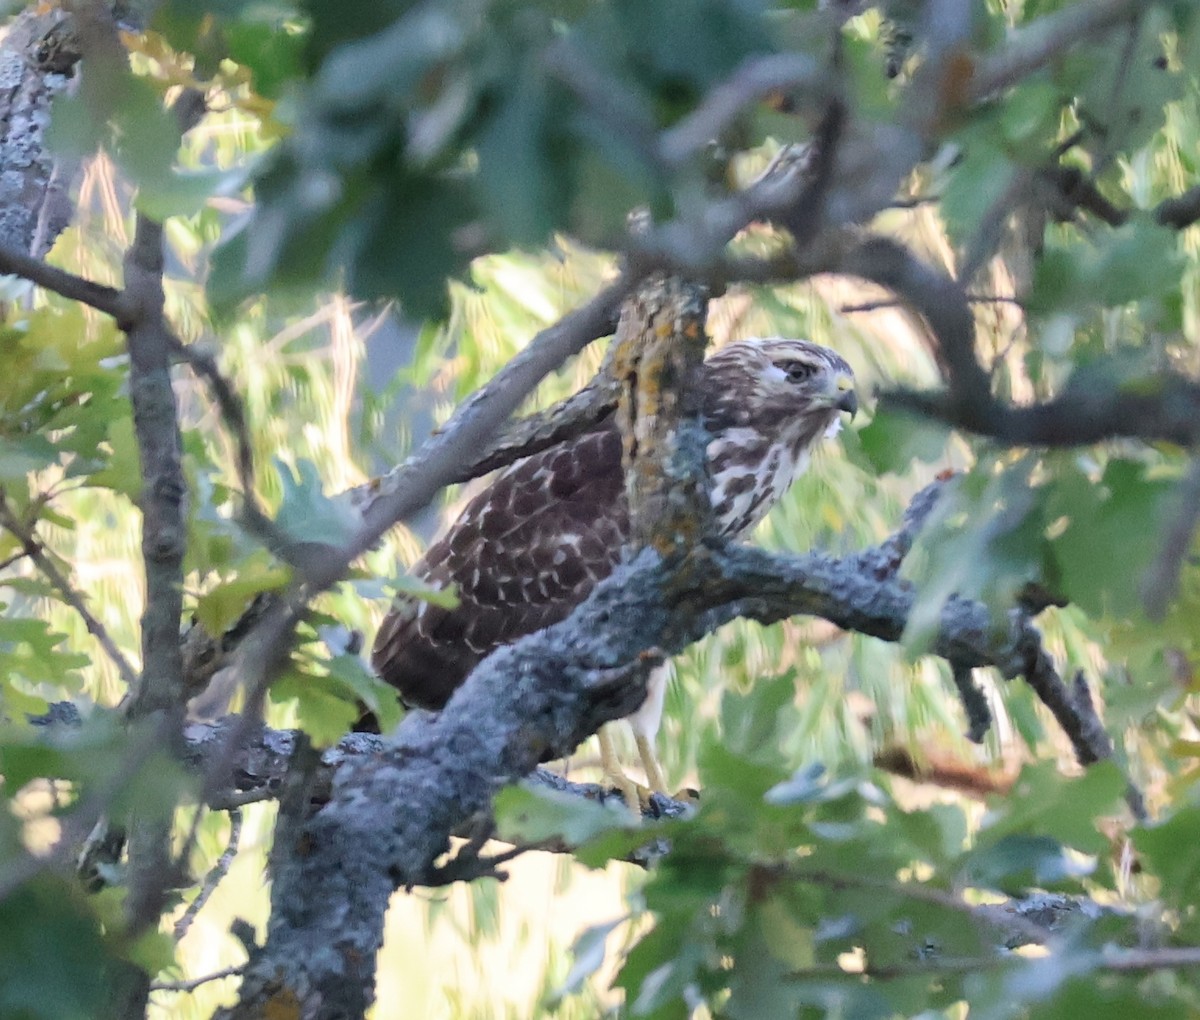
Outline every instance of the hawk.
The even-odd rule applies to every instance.
[[[438,711],[473,670],[493,649],[563,620],[620,561],[630,528],[618,428],[611,418],[592,431],[512,464],[469,502],[459,517],[412,567],[411,574],[437,590],[454,586],[459,602],[453,609],[408,597],[398,597],[377,633],[371,660],[380,677],[397,688],[406,705]],[[710,437],[706,452],[711,506],[721,535],[735,540],[757,524],[807,466],[813,445],[840,428],[840,414],[857,412],[853,372],[840,356],[826,347],[798,339],[760,338],[730,343],[708,357],[699,378],[702,416]],[[650,678],[646,702],[630,719],[651,788],[662,790],[662,778],[651,749],[661,716],[665,675]],[[606,768],[613,772],[612,747],[601,739]]]

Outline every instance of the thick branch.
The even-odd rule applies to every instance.
[[[123,322],[130,356],[130,392],[143,486],[139,501],[143,516],[142,551],[146,576],[146,602],[142,620],[143,674],[128,709],[131,719],[159,711],[182,712],[183,699],[182,664],[179,636],[182,613],[182,567],[186,534],[185,505],[187,487],[182,468],[182,447],[176,403],[171,380],[171,339],[164,320],[162,226],[140,215],[134,243],[125,261],[126,293],[131,304],[130,317]]]
[[[704,444],[695,378],[704,359],[707,293],[701,288],[668,276],[650,281],[625,306],[615,341],[615,373],[622,387],[617,416],[622,436],[625,483],[631,514],[631,546],[650,546],[666,558],[693,547],[709,532],[706,519],[708,504],[704,468]]]
[[[52,155],[44,145],[52,101],[64,92],[75,73],[81,55],[73,15],[61,5],[24,5],[25,9],[7,24],[0,49],[0,133],[0,248],[40,258],[46,254],[75,212],[69,195],[79,168],[76,160]],[[18,272],[8,267],[2,272]]]
[[[952,399],[948,394],[901,391],[885,394],[881,400],[892,407],[913,411],[1012,446],[1080,446],[1120,437],[1169,442],[1190,448],[1200,439],[1200,385],[1175,373],[1163,372],[1143,380],[1137,388],[1128,385],[1128,380],[1091,378],[1084,383],[1068,386],[1061,395],[1042,403],[1021,407],[1006,406],[990,399],[974,405]]]
[[[920,520],[916,512],[898,536],[882,545],[841,560],[821,554],[782,556],[747,547],[701,548],[674,570],[648,550],[617,570],[568,620],[489,656],[437,717],[419,715],[405,720],[381,754],[345,763],[335,780],[330,800],[306,827],[305,852],[281,863],[275,875],[271,929],[266,943],[248,966],[240,1005],[223,1016],[248,1017],[287,999],[307,1018],[355,1015],[367,1006],[386,905],[394,888],[428,881],[453,832],[468,820],[487,814],[494,790],[532,770],[541,757],[566,754],[603,723],[628,714],[644,697],[644,675],[661,653],[673,653],[738,615],[769,622],[796,613],[819,615],[847,628],[894,641],[903,633],[916,593],[894,573]],[[1030,647],[1037,645],[1037,632],[1020,617],[1001,633],[983,604],[954,598],[945,607],[932,651],[958,664],[996,666],[1007,677],[1031,668]],[[1073,735],[1081,758],[1093,749]],[[675,583],[686,571],[690,584]]]
[[[1103,194],[1093,180],[1077,167],[1058,165],[1041,170],[1041,177],[1054,188],[1062,202],[1072,209],[1078,208],[1090,213],[1110,226],[1118,227],[1128,222],[1138,211],[1117,206]],[[1185,229],[1200,219],[1200,186],[1196,186],[1178,195],[1163,200],[1148,212],[1158,224],[1180,230]]]

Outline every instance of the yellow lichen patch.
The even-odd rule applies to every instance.
[[[285,988],[269,998],[263,1009],[264,1020],[299,1020],[301,1014],[300,1003],[294,992],[290,989]]]

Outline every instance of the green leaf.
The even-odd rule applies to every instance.
[[[541,68],[529,66],[515,71],[515,79],[506,95],[495,100],[499,107],[480,137],[478,147],[480,170],[476,178],[485,204],[507,238],[517,245],[542,243],[547,239],[555,224],[561,221],[565,205],[566,185],[562,168],[556,165],[548,136],[555,122],[551,115],[552,104]]]
[[[25,483],[29,474],[43,470],[58,461],[58,451],[54,445],[42,435],[30,435],[12,439],[0,438],[0,481],[8,483]]]
[[[1170,510],[1173,487],[1168,481],[1152,477],[1145,467],[1136,461],[1112,459],[1097,483],[1081,472],[1063,470],[1049,491],[1047,517],[1065,522],[1065,528],[1049,542],[1061,580],[1063,594],[1089,614],[1123,616],[1141,613],[1139,577],[1158,551],[1166,513]],[[1098,549],[1120,550],[1120,555],[1097,555]]]
[[[92,1020],[103,1014],[102,1004],[109,1001],[110,990],[106,970],[108,955],[98,924],[80,893],[67,882],[47,875],[17,888],[0,901],[0,930],[5,931],[5,948],[0,954],[0,1015],[18,1020]]]
[[[240,617],[254,597],[262,592],[279,590],[287,584],[291,577],[291,571],[285,567],[272,565],[263,558],[257,558],[242,565],[236,577],[221,583],[200,597],[197,602],[195,612],[197,618],[211,637],[220,636]]]
[[[242,19],[225,27],[224,34],[229,58],[243,65],[251,71],[255,91],[264,98],[277,99],[301,76],[302,50],[306,41],[304,33],[290,29],[288,22],[295,16],[295,12],[284,7],[276,17],[268,18],[265,11],[260,14],[261,20]],[[255,1],[260,10],[267,5]]]
[[[348,653],[335,656],[325,663],[330,679],[356,698],[375,716],[381,733],[390,733],[404,716],[397,690],[382,680],[366,667],[361,658]]]
[[[1094,865],[1071,858],[1059,842],[1047,836],[1008,835],[967,856],[964,861],[963,878],[966,883],[1017,895],[1032,887],[1053,889],[1065,881],[1081,878],[1091,873]]]
[[[974,470],[950,483],[918,538],[914,551],[905,562],[904,571],[919,582],[918,597],[907,622],[903,643],[910,650],[924,650],[937,634],[944,605],[953,596],[981,599],[992,608],[999,627],[1022,588],[1031,583],[1045,583],[1048,572],[1048,547],[1046,542],[1045,491],[1031,482],[1038,462],[1031,457],[998,470],[991,461],[982,461]]]
[[[331,499],[325,495],[317,466],[307,459],[301,459],[296,462],[294,473],[284,462],[275,461],[283,489],[282,501],[274,523],[290,536],[297,546],[323,545],[337,547],[342,545],[356,532],[358,524],[357,514],[344,502]]]
[[[357,699],[340,679],[305,669],[294,663],[270,688],[271,702],[291,705],[295,712],[298,724],[319,748],[331,746],[349,731],[362,713]]]
[[[1196,835],[1200,830],[1200,807],[1186,806],[1175,811],[1170,817],[1159,823],[1139,827],[1133,834],[1133,843],[1149,871],[1158,876],[1160,883],[1159,896],[1171,905],[1190,906],[1200,897],[1200,856],[1196,852]]]
[[[1068,244],[1051,244],[1036,263],[1032,290],[1028,300],[1029,312],[1039,315],[1060,315],[1067,311],[1120,306],[1136,301],[1161,300],[1177,289],[1182,265],[1175,232],[1148,219],[1138,217],[1121,227]]]
[[[619,918],[616,920],[589,927],[582,932],[573,944],[571,952],[574,959],[570,970],[560,986],[552,996],[553,1003],[567,996],[579,992],[604,963],[606,954],[606,941],[612,931],[625,922],[628,918]]]
[[[3,674],[11,678],[18,677],[31,684],[43,683],[58,691],[74,683],[74,672],[91,662],[86,655],[61,648],[66,639],[64,634],[55,632],[44,620],[0,617],[0,663]]]
[[[981,122],[963,137],[964,150],[961,159],[950,170],[943,188],[940,209],[947,233],[956,247],[964,247],[974,238],[984,217],[1009,187],[1017,169],[1004,152],[995,143],[994,137],[986,132],[986,125]]]
[[[760,751],[770,756],[776,754],[777,729],[786,719],[784,709],[792,704],[796,695],[796,675],[793,670],[779,676],[759,679],[749,693],[740,695],[728,690],[722,700],[721,710],[723,745],[731,751],[753,759]]]
[[[1057,130],[1064,98],[1060,89],[1048,81],[1035,79],[1021,84],[1008,94],[1000,111],[999,122],[1006,141],[1018,150],[1025,149],[1051,138]]]
[[[944,459],[948,433],[944,428],[921,417],[909,414],[889,411],[880,406],[870,424],[857,432],[857,437],[867,464],[875,474],[894,473],[905,474],[911,471],[914,462],[936,463]]]
[[[1107,838],[1096,829],[1096,816],[1120,811],[1127,782],[1115,762],[1105,761],[1094,764],[1080,777],[1065,777],[1059,774],[1052,763],[1026,766],[1015,783],[1008,799],[997,805],[977,838],[978,846],[1012,835],[1047,836],[1085,853],[1100,854],[1108,849]]]

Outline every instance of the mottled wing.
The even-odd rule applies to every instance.
[[[619,433],[611,426],[526,459],[505,470],[469,504],[453,526],[411,571],[435,588],[455,587],[460,601],[455,609],[444,609],[422,601],[399,599],[380,628],[373,651],[373,664],[381,677],[398,688],[406,704],[435,709],[441,707],[469,672],[494,648],[562,620],[618,562],[628,530]]]

